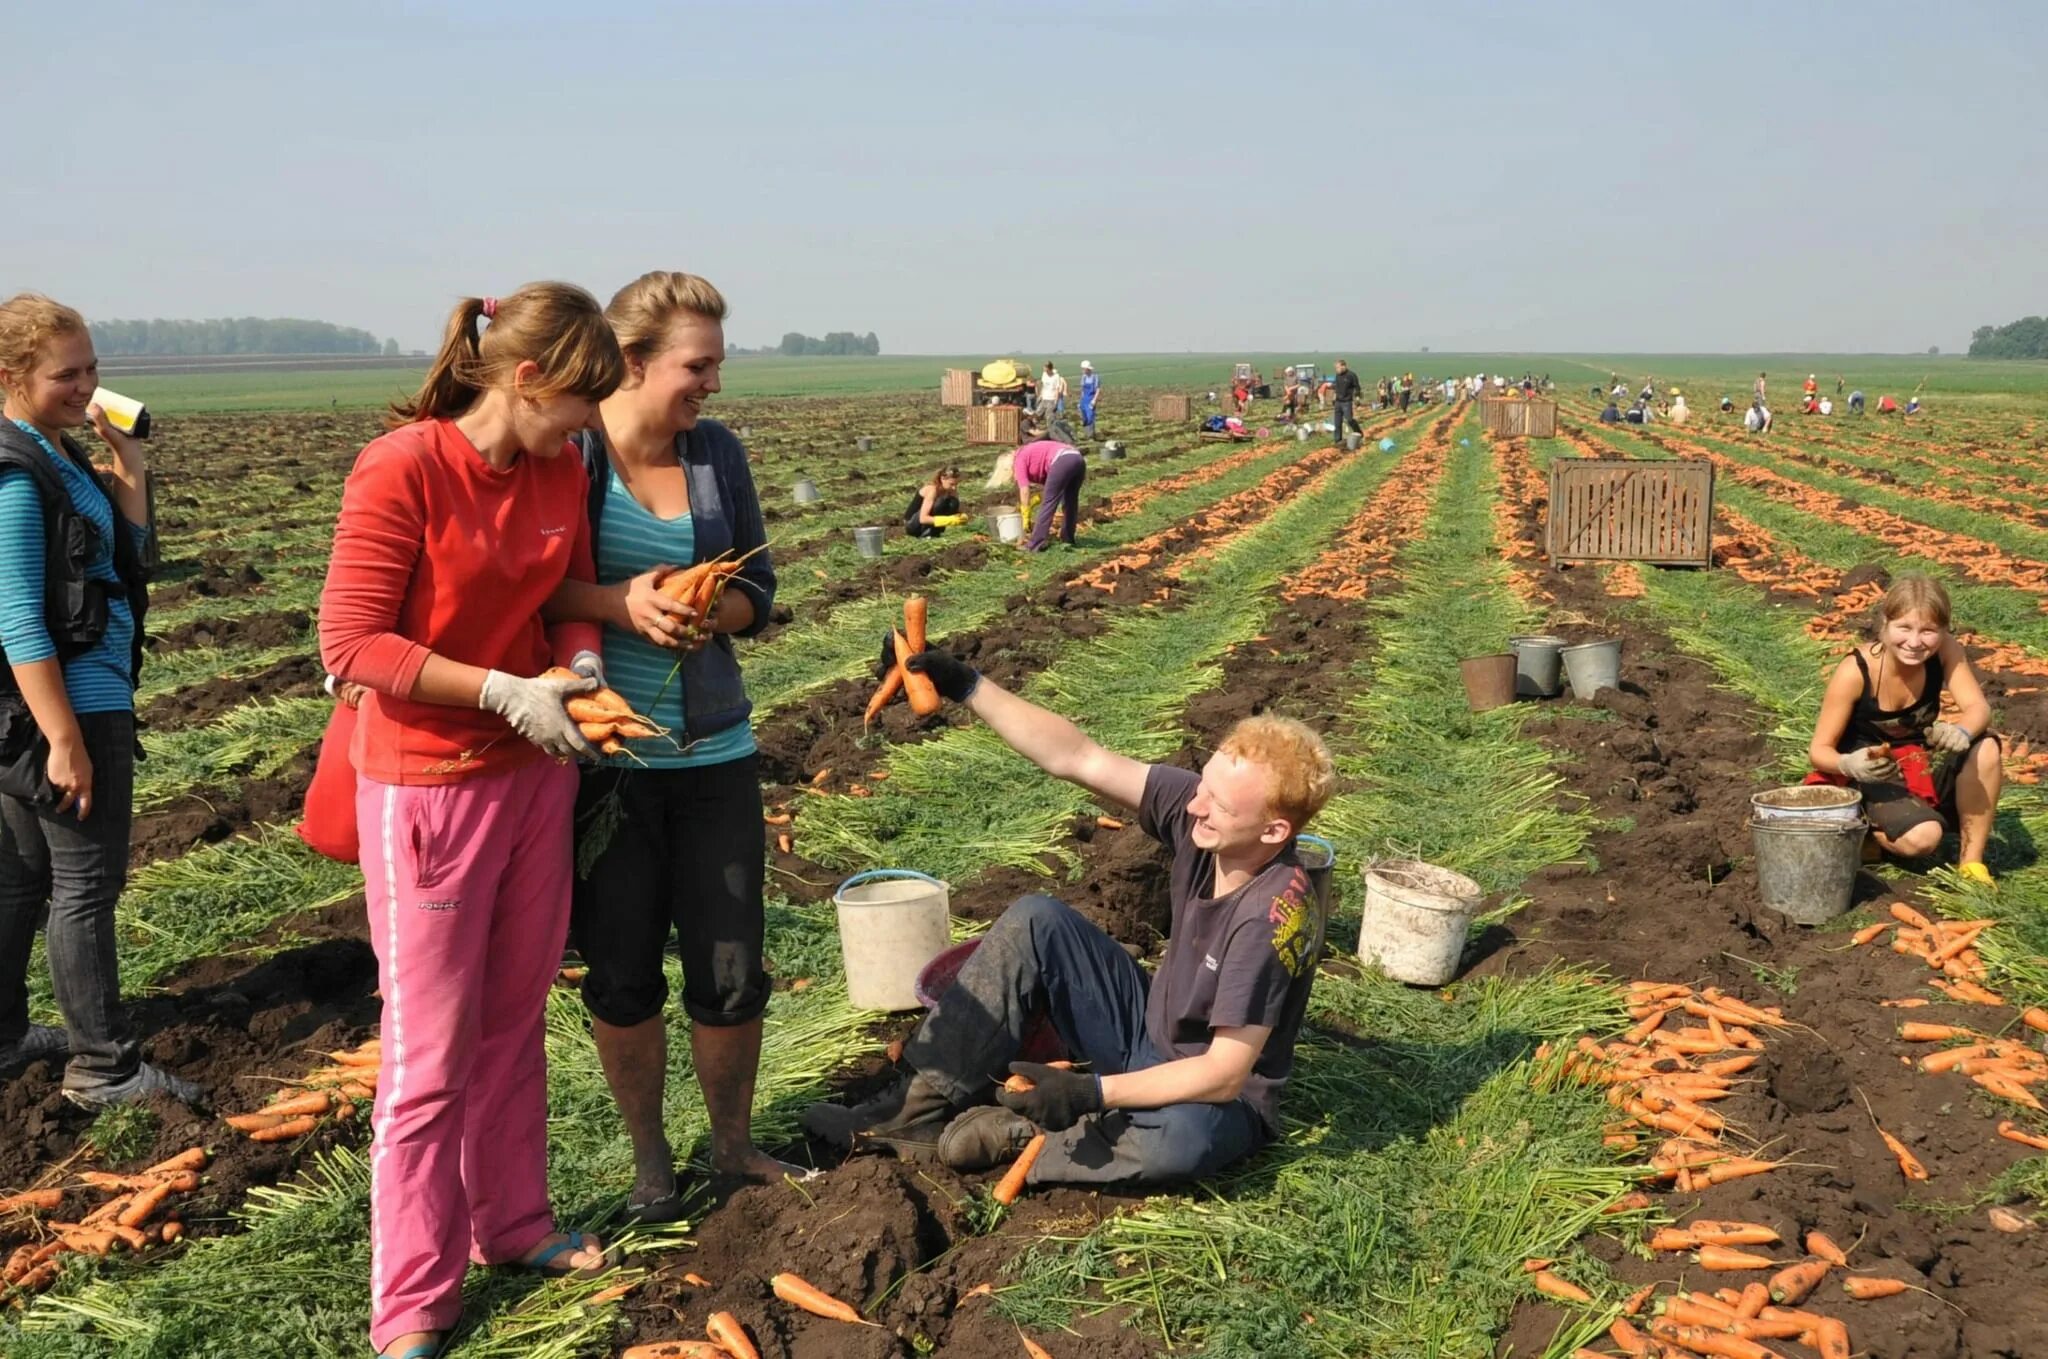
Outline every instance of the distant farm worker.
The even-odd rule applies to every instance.
[[[1991,708],[1964,650],[1952,633],[1949,595],[1939,583],[1921,575],[1904,575],[1893,583],[1872,614],[1874,640],[1861,645],[1839,664],[1829,682],[1808,754],[1815,771],[1805,781],[1859,787],[1877,849],[1916,859],[1935,853],[1947,831],[1959,830],[1958,872],[1964,879],[1988,886],[1993,881],[1984,861],[2003,778],[2001,741],[1989,731]]]
[[[1720,400],[1719,405],[1720,411],[1725,414],[1732,413],[1734,408],[1731,396],[1724,395]]]
[[[88,1108],[140,1102],[161,1095],[193,1104],[204,1099],[200,1088],[146,1063],[121,995],[115,910],[128,874],[137,740],[134,711],[147,600],[144,555],[149,540],[144,443],[116,428],[92,399],[98,380],[97,357],[87,323],[77,311],[38,294],[22,293],[0,305],[0,611],[0,1073],[40,1059],[65,1061],[62,1096]],[[63,1028],[31,1023],[27,975],[37,929],[44,928],[47,965]],[[89,424],[113,453],[111,488],[105,486],[71,431]]]
[[[1067,385],[1065,378],[1057,372],[1053,361],[1047,360],[1038,387],[1038,411],[1041,419],[1048,421],[1055,415],[1063,412]]]
[[[1840,397],[1843,393],[1844,383],[1844,378],[1838,373],[1836,381],[1836,388],[1835,395]]]
[[[1363,431],[1354,416],[1355,404],[1362,390],[1360,381],[1344,359],[1336,359],[1332,387],[1334,403],[1333,446],[1343,445],[1348,428],[1362,437]]]
[[[905,530],[908,537],[937,537],[946,529],[965,522],[966,516],[961,513],[958,492],[959,476],[957,467],[949,465],[939,469],[913,496],[906,511]]]
[[[1832,398],[1824,396],[1820,399],[1818,406],[1818,413],[1824,417],[1831,416],[1834,409],[1834,404]]]
[[[1810,398],[1815,397],[1818,392],[1817,376],[1811,372],[1805,381],[1803,391],[1806,396]]]
[[[1624,414],[1623,418],[1625,422],[1638,425],[1645,425],[1650,423],[1650,408],[1643,399],[1639,398]]]
[[[1333,377],[1325,376],[1319,380],[1316,391],[1318,411],[1325,408],[1334,400],[1335,383]]]
[[[1672,425],[1683,425],[1689,418],[1690,412],[1682,392],[1676,388],[1670,390],[1671,401],[1667,419]]]
[[[1865,397],[1863,392],[1859,389],[1850,393],[1848,401],[1848,410],[1850,414],[1860,415],[1865,413]]]
[[[672,1151],[666,1135],[669,988],[662,965],[672,939],[681,962],[691,1061],[710,1127],[710,1171],[726,1184],[775,1180],[792,1169],[756,1148],[749,1130],[763,1022],[771,990],[764,963],[764,812],[750,701],[733,642],[758,635],[769,623],[778,584],[746,451],[734,433],[702,410],[721,390],[726,299],[707,279],[682,271],[655,270],[615,293],[604,312],[624,356],[625,378],[576,441],[591,488],[583,516],[596,562],[595,584],[566,580],[548,605],[547,617],[602,622],[602,679],[669,736],[643,740],[582,774],[577,806],[579,875],[573,889],[569,936],[588,969],[580,990],[600,1062],[631,1143],[635,1173],[624,1216],[639,1226],[674,1222],[684,1213]],[[658,588],[667,570],[699,566],[726,556],[742,563],[704,613],[665,597]]]
[[[1768,433],[1772,423],[1772,412],[1758,399],[1752,405],[1744,418],[1745,428],[1752,433]]]
[[[1088,438],[1093,438],[1096,432],[1096,416],[1102,381],[1089,360],[1083,360],[1080,366],[1082,375],[1079,396],[1079,405],[1084,431]]]
[[[1598,417],[1601,423],[1620,423],[1623,418],[1615,400],[1610,397]]]
[[[1294,371],[1288,370],[1283,385],[1283,405],[1282,418],[1285,423],[1293,423],[1299,414],[1304,403],[1301,383]]]
[[[1027,551],[1041,551],[1047,546],[1055,512],[1063,513],[1061,542],[1073,547],[1079,512],[1079,494],[1086,476],[1086,460],[1077,448],[1066,442],[1044,438],[998,456],[986,488],[997,491],[1015,482],[1020,515],[1031,521],[1031,529],[1024,546]],[[1034,518],[1030,502],[1035,491],[1041,498]]]
[[[1908,400],[1903,413],[1910,416],[1919,412],[1921,408],[1921,404],[1917,396],[1911,396]]]
[[[1766,404],[1767,400],[1767,386],[1766,373],[1760,371],[1753,385],[1753,404],[1759,406]]]
[[[1899,404],[1896,397],[1888,394],[1880,397],[1876,410],[1879,415],[1897,414],[1899,410]]]
[[[1104,749],[1067,719],[1016,697],[942,650],[911,658],[949,701],[965,703],[1009,745],[1048,773],[1075,783],[1103,802],[1138,808],[1137,827],[1169,851],[1171,926],[1164,956],[1152,975],[1078,911],[1049,895],[1021,896],[992,926],[904,1049],[908,1077],[863,1105],[815,1105],[804,1118],[810,1131],[846,1147],[883,1145],[972,1173],[1009,1161],[1041,1130],[1048,1139],[1027,1177],[1034,1184],[1151,1185],[1210,1176],[1273,1139],[1323,936],[1316,896],[1295,849],[1296,838],[1331,795],[1335,770],[1321,740],[1301,723],[1269,714],[1244,719],[1229,731],[1199,773],[1140,761]],[[1047,1013],[1077,1070],[1017,1060],[1027,1029],[1039,1012]],[[1009,1073],[1024,1077],[1029,1089],[996,1090],[993,1081]]]
[[[607,1254],[593,1238],[557,1229],[547,1190],[545,1010],[569,924],[576,769],[567,760],[594,753],[564,709],[567,698],[594,690],[600,631],[590,624],[547,625],[541,610],[565,578],[593,576],[585,474],[568,441],[624,377],[621,352],[594,298],[567,283],[532,283],[505,297],[461,300],[419,392],[392,409],[392,430],[364,448],[346,482],[318,619],[322,656],[331,674],[365,688],[352,748],[370,938],[378,963],[382,1046],[371,1153],[371,1343],[387,1357],[432,1352],[458,1322],[468,1264],[511,1264],[550,1276],[602,1272]],[[542,674],[557,664],[579,672],[571,679]]]

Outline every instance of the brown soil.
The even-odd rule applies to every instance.
[[[316,764],[318,745],[309,746],[278,774],[269,779],[246,781],[231,793],[213,789],[183,795],[165,807],[136,815],[131,833],[130,868],[158,860],[172,858],[197,845],[217,842],[265,823],[296,823]]]
[[[320,691],[326,673],[317,656],[293,656],[246,675],[208,680],[153,698],[138,713],[138,721],[148,730],[161,731],[202,724],[252,700],[310,696]]]
[[[195,646],[236,646],[265,647],[280,646],[301,640],[311,625],[311,617],[305,610],[292,609],[256,613],[233,618],[204,618],[192,620],[160,633],[150,633],[151,649],[168,652]]]

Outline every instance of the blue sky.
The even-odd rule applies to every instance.
[[[2048,310],[2046,5],[1552,5],[768,4],[574,8],[530,3],[372,3],[35,6],[8,16],[0,288],[38,287],[99,316],[311,315],[427,346],[456,296],[564,276],[604,295],[647,267],[705,273],[730,297],[734,344],[772,343],[783,331],[876,330],[887,352],[1336,348],[1631,351],[1960,349],[1975,326]]]

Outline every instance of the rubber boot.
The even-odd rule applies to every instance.
[[[973,1108],[955,1118],[947,1125],[936,1146],[938,1158],[949,1168],[966,1174],[985,1171],[1015,1159],[1037,1133],[1037,1128],[1022,1115],[1002,1105]]]
[[[816,1103],[805,1112],[802,1122],[807,1132],[846,1150],[857,1150],[868,1144],[885,1145],[910,1154],[933,1154],[939,1136],[960,1110],[934,1083],[918,1072],[856,1106]]]

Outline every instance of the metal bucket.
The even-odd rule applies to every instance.
[[[1581,701],[1591,701],[1601,688],[1619,688],[1620,639],[1607,639],[1562,648],[1561,655],[1564,669],[1574,696]]]
[[[856,446],[858,451],[863,452],[869,452],[873,450],[875,440],[868,436],[861,436],[856,439]]]
[[[853,529],[856,549],[862,557],[873,559],[883,556],[884,531],[883,527],[864,526]]]
[[[1295,435],[1299,443],[1308,441],[1311,436],[1312,430],[1310,426],[1306,425],[1301,425],[1296,427]]]
[[[1362,445],[1362,434],[1356,431],[1352,431],[1345,434],[1343,442],[1347,451],[1357,451]]]
[[[1307,878],[1315,901],[1316,947],[1311,958],[1320,958],[1326,940],[1331,904],[1336,853],[1334,846],[1328,839],[1312,834],[1300,834],[1296,840],[1296,852]]]
[[[1767,825],[1845,825],[1861,821],[1863,796],[1859,789],[1828,784],[1801,785],[1776,788],[1752,795],[1752,821]]]
[[[834,895],[850,1004],[856,1009],[907,1010],[918,1006],[916,982],[927,964],[946,949],[950,941],[947,883],[913,870],[877,869],[854,875],[843,882]]]
[[[1007,544],[1021,543],[1023,536],[1023,519],[1020,513],[1013,511],[999,512],[995,517],[996,532],[1000,541]]]
[[[1554,698],[1563,692],[1561,651],[1566,644],[1562,638],[1550,635],[1522,635],[1508,638],[1508,645],[1515,659],[1517,695]]]
[[[1469,705],[1474,712],[1481,712],[1512,703],[1515,697],[1517,676],[1516,659],[1510,652],[1460,660],[1460,667]]]
[[[810,504],[818,501],[821,497],[818,487],[812,479],[802,477],[793,484],[792,493],[796,504]]]
[[[1847,911],[1851,903],[1867,826],[1860,820],[1850,823],[1764,823],[1752,821],[1750,826],[1756,861],[1761,903],[1801,925],[1822,925]]]
[[[1477,883],[1457,872],[1418,861],[1394,861],[1365,866],[1365,906],[1358,951],[1361,959],[1378,964],[1391,978],[1414,985],[1439,986],[1456,976],[1471,921],[1484,895]]]
[[[1103,443],[1100,450],[1102,457],[1111,460],[1122,460],[1126,455],[1126,446],[1122,441],[1110,440]]]

